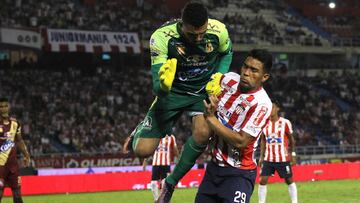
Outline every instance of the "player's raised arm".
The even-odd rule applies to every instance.
[[[15,139],[17,147],[19,148],[21,152],[24,156],[24,164],[26,167],[30,166],[30,155],[25,144],[21,135],[21,127],[19,126],[16,133]]]
[[[261,136],[260,139],[260,152],[259,163],[259,167],[261,167],[261,165],[264,160],[265,155],[266,143],[266,139],[264,133],[263,133],[259,136]]]
[[[291,121],[287,122],[286,129],[286,135],[288,136],[289,142],[289,148],[288,152],[289,150],[290,161],[292,165],[296,164],[296,159],[295,144],[295,140],[293,134],[292,126],[290,122]]]

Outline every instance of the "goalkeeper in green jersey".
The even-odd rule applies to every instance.
[[[205,149],[210,135],[203,115],[204,107],[203,101],[206,97],[205,86],[210,79],[212,75],[218,72],[223,73],[228,72],[232,57],[232,47],[227,30],[224,24],[216,20],[208,18],[208,12],[205,6],[199,3],[189,2],[183,9],[181,19],[166,23],[155,31],[152,35],[150,41],[151,65],[153,89],[157,96],[151,106],[145,118],[136,128],[132,134],[132,147],[135,154],[140,157],[147,157],[152,155],[157,147],[161,138],[167,134],[171,134],[171,130],[174,124],[183,112],[188,112],[192,117],[192,135],[185,144],[179,161],[172,174],[167,177],[161,194],[157,202],[169,202],[174,188],[178,182],[192,167],[197,159]],[[217,74],[212,77],[221,77],[221,74]]]

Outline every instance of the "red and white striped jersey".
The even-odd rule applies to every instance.
[[[161,139],[159,144],[157,148],[154,153],[153,158],[152,165],[155,166],[165,166],[169,165],[174,161],[173,158],[173,148],[177,146],[176,144],[176,140],[174,136],[175,135],[168,136],[167,134],[165,137]]]
[[[228,143],[219,136],[214,135],[214,139],[212,153],[213,161],[220,166],[230,166],[242,169],[249,170],[256,168],[256,163],[254,157],[254,152],[256,148],[258,140],[263,129],[268,122],[272,107],[271,101],[266,92],[262,87],[254,91],[245,93],[241,93],[238,87],[240,82],[240,75],[236,73],[230,72],[225,74],[221,80],[222,93],[219,97],[219,102],[217,112],[217,118],[223,125],[234,131],[238,132],[243,131],[249,134],[255,138],[244,149],[240,150],[234,147],[229,143]]]
[[[270,120],[266,127],[265,127],[263,131],[265,136],[266,142],[265,154],[264,159],[265,161],[274,162],[285,162],[289,161],[288,146],[288,136],[292,134],[293,132],[292,125],[290,121],[289,120],[282,117],[278,117],[280,118],[275,122],[273,122]]]

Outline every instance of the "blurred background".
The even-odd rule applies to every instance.
[[[24,179],[24,184],[33,184],[46,177],[93,173],[98,174],[119,174],[126,171],[142,171],[141,161],[131,155],[121,153],[123,141],[144,117],[154,97],[151,88],[149,41],[151,33],[166,21],[180,17],[180,11],[187,1],[182,0],[0,0],[0,95],[10,98],[12,115],[20,121],[23,127],[23,136],[32,158],[32,167],[22,169],[22,173],[39,179]],[[241,65],[246,52],[254,48],[265,48],[273,53],[274,65],[271,79],[266,86],[266,90],[281,103],[281,114],[290,120],[293,125],[299,165],[360,162],[360,52],[360,1],[354,0],[201,0],[209,9],[211,17],[226,23],[234,46],[234,54],[231,70],[236,72]],[[191,135],[191,119],[184,114],[173,129],[180,150],[185,140]],[[144,180],[128,183],[124,180],[119,186],[94,191],[145,189],[149,176]],[[42,191],[24,191],[31,186],[23,185],[23,194],[37,194],[71,192],[60,189],[51,193],[47,187]],[[315,169],[304,180],[323,176],[323,169]],[[196,167],[202,168],[209,156],[204,154]],[[93,191],[89,188],[74,192]],[[356,167],[355,176],[360,177]],[[193,186],[185,183],[185,187]]]

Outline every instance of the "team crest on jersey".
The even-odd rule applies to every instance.
[[[208,40],[206,44],[205,51],[207,53],[209,53],[213,51],[214,49],[214,48],[210,40]]]
[[[152,127],[152,121],[151,117],[147,116],[146,116],[144,120],[143,119],[142,127],[146,129],[151,129]]]
[[[179,43],[175,44],[176,49],[179,55],[185,55],[185,46],[183,44]]]
[[[235,109],[236,114],[239,114],[245,111],[246,105],[243,103],[241,103],[237,105]]]

